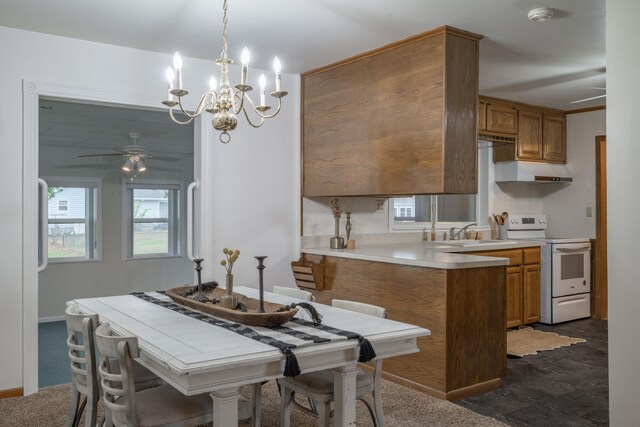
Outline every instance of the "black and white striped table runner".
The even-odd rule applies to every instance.
[[[232,331],[246,337],[277,348],[286,356],[285,368],[283,373],[284,377],[293,377],[300,374],[300,369],[293,349],[320,343],[349,340],[358,340],[360,347],[359,362],[367,362],[376,357],[375,351],[367,339],[356,333],[320,324],[316,325],[312,322],[302,319],[295,318],[281,326],[275,327],[264,327],[250,326],[221,319],[178,304],[162,292],[134,292],[130,294],[146,301],[210,324]]]

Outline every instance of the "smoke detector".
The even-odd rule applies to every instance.
[[[548,20],[552,18],[554,13],[554,10],[550,8],[536,8],[528,11],[528,19],[533,22],[543,22]]]

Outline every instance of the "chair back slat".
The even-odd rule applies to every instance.
[[[298,299],[304,301],[310,301],[314,302],[315,298],[311,292],[296,288],[277,286],[273,286],[273,293],[287,296]]]
[[[65,309],[65,319],[67,330],[67,344],[71,370],[72,375],[71,379],[77,390],[91,399],[97,398],[98,394],[98,384],[96,374],[97,371],[95,349],[93,344],[94,336],[94,330],[98,323],[98,315],[89,315],[80,313],[79,309],[77,304],[72,304]]]

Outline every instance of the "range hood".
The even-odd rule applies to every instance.
[[[501,162],[495,163],[495,182],[524,182],[547,183],[572,182],[572,178],[569,175],[568,171],[564,165],[560,164],[537,163],[517,161],[512,161],[508,162]]]

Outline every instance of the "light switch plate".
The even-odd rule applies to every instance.
[[[586,217],[590,217],[594,216],[592,214],[592,207],[586,207]]]

